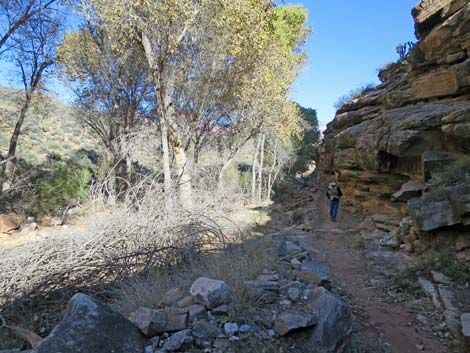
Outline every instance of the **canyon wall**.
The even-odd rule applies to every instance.
[[[461,260],[470,261],[470,160],[465,161],[470,152],[470,0],[423,0],[412,11],[415,22],[415,31],[418,41],[404,60],[384,67],[378,74],[382,83],[375,88],[366,91],[340,108],[333,121],[328,124],[321,147],[320,168],[327,174],[337,179],[345,193],[344,205],[357,214],[369,215],[377,228],[395,234],[397,244],[408,251],[422,253],[432,249],[439,250],[446,243],[458,248]]]

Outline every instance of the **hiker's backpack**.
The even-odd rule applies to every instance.
[[[339,199],[339,192],[337,186],[334,184],[329,184],[328,189],[330,197],[330,199]]]

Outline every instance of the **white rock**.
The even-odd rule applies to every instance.
[[[232,336],[236,334],[239,330],[239,327],[237,323],[234,323],[228,322],[224,324],[224,331],[227,336]]]

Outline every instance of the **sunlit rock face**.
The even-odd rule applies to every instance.
[[[469,199],[459,195],[459,190],[467,190],[465,178],[450,185],[440,186],[433,182],[433,176],[442,172],[463,155],[470,154],[470,0],[422,0],[412,11],[415,21],[415,30],[418,40],[407,58],[398,63],[389,64],[378,73],[382,83],[374,89],[368,90],[339,109],[334,120],[327,125],[321,150],[320,168],[340,181],[345,196],[344,205],[355,212],[366,214],[386,214],[398,228],[400,220],[409,215],[414,219],[414,225],[412,231],[416,233],[424,232],[438,234],[443,228],[454,227],[460,232],[469,233],[468,226],[470,216]],[[422,186],[422,191],[416,195],[419,199],[403,200],[392,196],[410,181]],[[425,220],[433,217],[435,221]]]

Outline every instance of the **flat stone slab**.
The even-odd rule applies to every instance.
[[[322,285],[326,284],[330,282],[332,276],[330,268],[326,265],[317,263],[310,260],[303,260],[301,267],[301,271],[296,275],[300,278],[316,285]]]
[[[318,318],[312,314],[301,313],[297,312],[287,311],[280,314],[276,319],[274,323],[274,329],[275,333],[281,336],[284,336],[293,331],[313,326],[318,322]]]

